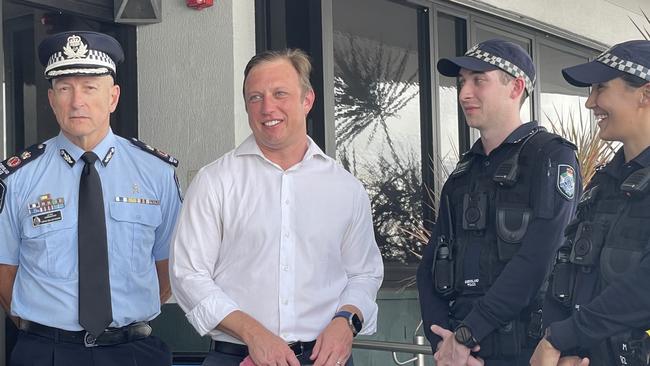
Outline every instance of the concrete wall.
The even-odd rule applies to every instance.
[[[648,24],[642,15],[641,9],[650,16],[650,2],[645,0],[511,0],[452,0],[450,1],[473,7],[480,7],[486,5],[513,13],[519,17],[519,21],[526,24],[527,17],[565,30],[595,41],[609,45],[632,39],[640,39],[640,34],[628,17],[634,19],[637,24]]]
[[[186,7],[183,1],[164,1],[163,6],[163,22],[156,24],[137,27],[139,122],[139,137],[148,143],[168,152],[178,158],[180,163],[177,173],[182,186],[186,188],[192,176],[199,168],[216,159],[232,148],[249,134],[241,93],[242,74],[245,64],[254,53],[254,0],[224,0],[215,2],[213,7],[198,11]]]

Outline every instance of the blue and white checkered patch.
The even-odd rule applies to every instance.
[[[645,80],[650,81],[650,69],[644,66],[621,58],[606,51],[599,55],[596,60],[610,67],[627,73],[638,77]]]
[[[493,55],[488,52],[482,50],[476,45],[465,53],[465,56],[473,57],[480,60],[495,66],[509,74],[515,77],[520,77],[524,79],[526,89],[529,95],[533,93],[535,80],[531,80],[526,73],[517,66],[509,61],[497,56]]]
[[[86,57],[69,58],[62,52],[55,52],[49,59],[45,71],[45,75],[48,77],[52,77],[71,74],[104,74],[110,72],[116,73],[116,65],[109,55],[103,52],[96,50],[88,50]],[[78,67],[73,69],[67,68],[62,70],[58,70],[63,67],[68,67],[73,65],[78,66],[86,65],[95,67],[85,69]]]
[[[567,199],[572,201],[575,196],[576,184],[575,169],[569,165],[565,164],[559,164],[558,167],[557,182],[556,187],[561,195]]]

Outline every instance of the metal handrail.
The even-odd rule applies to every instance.
[[[393,352],[400,352],[417,354],[421,354],[432,355],[432,351],[430,347],[425,345],[418,345],[409,343],[395,342],[382,341],[368,340],[361,340],[357,339],[353,341],[353,348],[360,349],[377,350]]]

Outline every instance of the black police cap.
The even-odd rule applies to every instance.
[[[438,71],[443,75],[453,77],[458,76],[461,68],[473,71],[482,72],[500,69],[515,77],[522,77],[525,82],[527,90],[529,94],[533,92],[536,77],[534,64],[528,53],[520,46],[511,42],[499,39],[492,39],[479,43],[467,51],[464,56],[440,59],[437,64]]]
[[[642,40],[632,40],[615,45],[601,54],[592,61],[563,69],[562,73],[566,81],[574,86],[583,87],[588,87],[593,84],[605,82],[627,74],[633,75],[650,82],[650,41]]]
[[[113,37],[100,33],[88,31],[70,31],[52,35],[41,42],[38,49],[39,60],[45,68],[45,78],[49,79],[67,76],[92,76],[109,75],[116,76],[116,64],[123,61],[124,55],[121,45]]]

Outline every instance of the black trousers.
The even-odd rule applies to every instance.
[[[210,351],[210,352],[202,364],[202,366],[239,366],[240,362],[242,362],[245,357],[232,355],[214,351]],[[310,365],[314,363],[309,358],[311,355],[311,351],[307,351],[301,355],[297,357],[301,365]],[[351,355],[344,366],[354,366]]]
[[[87,348],[80,344],[56,342],[51,339],[20,331],[10,361],[9,366],[145,366],[172,366],[172,355],[168,346],[159,338],[152,336],[136,341],[112,346]]]

